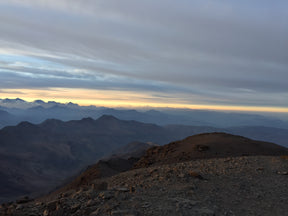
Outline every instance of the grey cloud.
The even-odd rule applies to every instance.
[[[140,80],[123,78],[123,77],[104,78],[101,74],[97,77],[96,75],[92,77],[76,78],[73,76],[53,76],[46,74],[41,70],[38,71],[43,75],[34,75],[37,74],[37,70],[35,69],[31,71],[25,71],[25,69],[21,69],[18,73],[17,70],[9,71],[10,70],[5,70],[0,73],[1,78],[0,83],[1,88],[13,89],[16,88],[35,88],[39,87],[46,88],[83,88],[105,90],[118,90],[129,91],[144,92],[142,91],[151,92],[161,92],[165,93],[174,92],[181,92],[200,93],[187,88],[174,86],[170,86],[169,84],[161,82],[147,82]]]
[[[25,88],[28,86],[33,89],[45,89],[61,87],[64,88],[85,88],[105,90],[116,90],[142,92],[145,91],[146,93],[151,92],[151,96],[150,99],[157,102],[186,103],[196,103],[222,105],[241,105],[245,104],[247,105],[272,106],[276,104],[279,106],[286,106],[287,102],[282,99],[288,95],[267,95],[267,93],[261,92],[255,94],[255,92],[243,92],[241,89],[234,92],[228,92],[223,89],[219,88],[215,92],[215,88],[204,91],[199,91],[197,87],[193,90],[193,88],[178,88],[174,86],[171,87],[166,84],[153,83],[149,84],[140,81],[132,83],[131,80],[100,81],[92,80],[65,79],[47,77],[49,78],[38,78],[28,77],[22,74],[1,73],[2,78],[0,82],[1,88],[9,89],[17,86],[17,88]],[[152,93],[154,92],[159,92],[156,94]],[[149,98],[141,98],[145,100]]]
[[[34,1],[30,0],[17,1],[13,0],[10,6],[6,3],[4,9],[0,9],[0,44],[2,48],[8,48],[14,46],[16,51],[18,46],[26,47],[28,55],[30,48],[41,52],[51,54],[57,58],[39,56],[31,53],[35,58],[44,59],[87,72],[83,74],[73,74],[66,71],[47,71],[34,68],[14,68],[15,71],[36,74],[53,74],[59,77],[51,82],[51,77],[32,79],[25,85],[37,86],[41,83],[48,87],[59,86],[94,88],[111,88],[135,91],[148,90],[159,92],[163,92],[163,97],[168,92],[189,101],[189,95],[198,95],[197,100],[201,101],[201,97],[205,97],[207,102],[233,104],[287,104],[284,99],[287,95],[288,65],[288,27],[287,3],[280,1],[272,3],[268,1],[261,1],[262,10],[259,9],[257,1],[210,1],[184,1],[160,0],[134,1],[130,0],[116,1],[78,1],[74,0],[48,1]],[[101,81],[96,77],[109,77]],[[245,88],[250,94],[243,92]],[[22,9],[21,4],[27,6]],[[11,80],[14,75],[10,74]]]

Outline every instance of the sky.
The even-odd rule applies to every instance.
[[[28,100],[38,99],[65,102],[73,102],[84,105],[177,107],[224,110],[288,112],[288,1],[283,0],[177,0],[85,0],[0,0],[0,98],[13,98],[18,97]]]

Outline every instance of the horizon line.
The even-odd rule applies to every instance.
[[[1,100],[9,99],[14,100],[19,99],[24,101],[30,103],[34,102],[38,100],[41,100],[46,103],[50,102],[54,102],[62,104],[66,104],[72,103],[82,107],[89,106],[101,107],[110,108],[122,108],[126,109],[130,108],[137,109],[147,109],[151,108],[166,109],[182,109],[199,110],[216,111],[249,112],[256,112],[279,113],[288,113],[288,108],[284,107],[259,106],[228,105],[198,104],[189,104],[157,103],[148,103],[128,101],[124,103],[112,101],[98,102],[94,100],[60,99],[45,98],[41,99],[37,98],[22,97],[7,97],[3,99],[1,98]]]

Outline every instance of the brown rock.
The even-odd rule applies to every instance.
[[[17,210],[21,210],[23,207],[23,205],[19,204],[18,204],[15,209]]]
[[[43,216],[49,216],[49,212],[46,208],[43,213]]]
[[[100,216],[100,209],[98,209],[89,214],[89,216]]]
[[[106,182],[102,182],[97,184],[92,184],[92,189],[102,191],[103,190],[107,190],[108,186],[108,183]]]
[[[58,209],[49,215],[54,216],[63,216],[65,212],[66,211],[62,208],[60,208]]]
[[[73,205],[70,210],[71,213],[75,213],[76,211],[80,209],[81,205],[78,203],[74,205]]]
[[[98,204],[99,203],[95,200],[94,200],[91,199],[87,201],[86,206],[89,207],[94,206]]]
[[[106,191],[99,193],[99,196],[98,194],[99,198],[103,199],[107,200],[105,199],[110,199],[114,196],[112,192],[110,191]]]
[[[50,212],[56,210],[57,206],[58,200],[53,200],[55,201],[52,201],[48,203],[47,204],[46,206],[48,211]]]
[[[136,192],[135,191],[135,187],[131,186],[130,187],[129,189],[130,193]]]
[[[277,174],[280,175],[288,175],[288,172],[286,171],[277,171]]]
[[[210,148],[209,146],[203,145],[197,145],[196,144],[195,149],[200,152],[208,151]]]
[[[201,180],[205,179],[198,173],[194,171],[189,171],[188,174],[189,176],[200,179]]]
[[[123,192],[128,192],[129,190],[129,189],[125,187],[121,187],[119,188],[115,188],[116,191]]]

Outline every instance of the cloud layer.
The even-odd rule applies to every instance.
[[[218,0],[192,1],[184,0],[178,1],[168,0],[146,1],[124,0],[120,1],[106,0],[91,1],[69,0],[44,0],[40,1],[26,0],[12,0],[8,2],[0,0],[0,89],[30,89],[73,88],[97,90],[113,90],[117,91],[143,93],[159,100],[168,97],[169,103],[225,105],[288,107],[288,13],[288,3],[284,1],[234,1]]]

